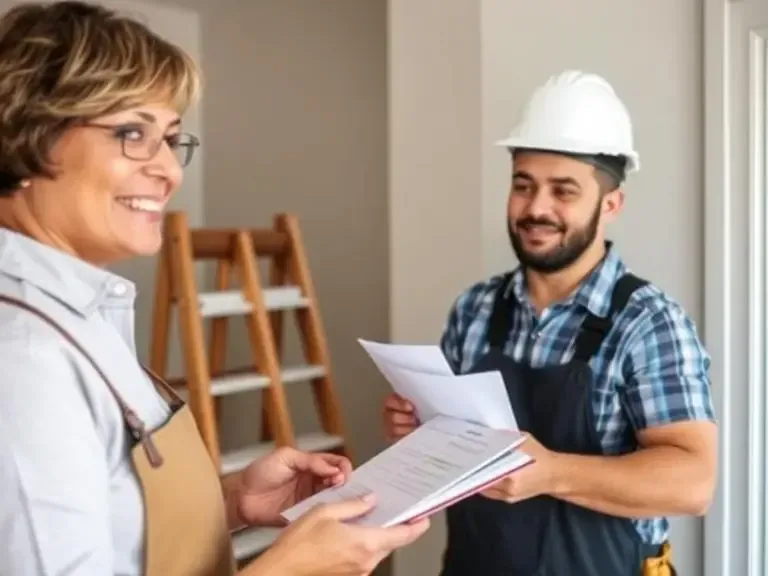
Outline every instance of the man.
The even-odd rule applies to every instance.
[[[536,460],[479,494],[452,506],[447,512],[448,535],[443,576],[608,576],[674,573],[669,557],[667,515],[703,515],[710,504],[715,484],[717,432],[710,395],[709,359],[692,322],[680,306],[655,286],[631,274],[605,235],[605,227],[621,213],[624,195],[621,186],[626,174],[639,169],[629,114],[608,83],[598,76],[570,70],[549,79],[530,99],[521,124],[502,145],[511,151],[514,177],[508,201],[508,233],[520,266],[513,271],[475,284],[459,296],[452,307],[440,345],[456,373],[500,370],[520,427],[527,435],[523,448]],[[389,438],[399,439],[419,423],[410,403],[393,395],[385,404],[385,421]]]

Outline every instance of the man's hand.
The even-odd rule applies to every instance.
[[[522,468],[515,471],[480,493],[485,497],[512,503],[517,502],[541,495],[554,493],[557,474],[557,461],[556,454],[545,447],[529,434],[525,434],[526,439],[519,449],[535,460]]]
[[[606,514],[634,519],[670,515],[699,515],[705,512],[714,488],[716,426],[709,422],[684,422],[642,430],[638,435],[641,448],[624,455],[588,455],[552,452],[528,434],[520,448],[536,461],[515,471],[481,493],[487,497],[512,503],[542,495],[547,495]]]
[[[388,441],[397,441],[411,432],[420,425],[414,406],[409,402],[400,396],[393,393],[386,398],[384,405],[384,414],[383,412],[385,434]]]
[[[242,522],[248,525],[282,525],[281,512],[319,491],[325,488],[345,482],[352,469],[351,463],[346,458],[332,454],[302,452],[289,447],[281,447],[265,457],[252,463],[241,475],[236,498],[237,513]]]

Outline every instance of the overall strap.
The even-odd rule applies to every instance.
[[[509,336],[511,313],[516,301],[512,287],[512,282],[513,272],[505,274],[499,284],[495,295],[494,302],[487,332],[487,339],[490,347],[500,350],[503,350]]]
[[[146,429],[145,424],[120,396],[111,382],[95,360],[76,340],[71,334],[47,314],[23,301],[4,295],[0,294],[0,302],[23,309],[35,315],[59,332],[74,348],[78,350],[97,372],[109,389],[118,404],[127,428],[135,440],[143,445],[149,461],[155,468],[162,464],[162,457],[156,448],[150,434]]]
[[[626,273],[616,282],[612,294],[610,308],[608,314],[603,318],[588,312],[581,326],[581,330],[576,340],[574,358],[585,362],[589,361],[598,350],[612,327],[614,315],[624,309],[632,295],[638,289],[648,284],[646,281],[630,273]]]

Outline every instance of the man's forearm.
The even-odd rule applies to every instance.
[[[665,515],[700,515],[705,512],[711,499],[714,483],[713,473],[700,455],[672,446],[659,446],[620,456],[589,456],[565,454],[557,454],[557,476],[553,496],[609,515],[637,518]]]
[[[226,509],[227,522],[230,532],[241,528],[244,524],[240,517],[238,506],[241,492],[240,490],[242,479],[241,473],[236,473],[223,477],[221,480],[223,497]]]

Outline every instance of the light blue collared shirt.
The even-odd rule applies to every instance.
[[[130,439],[115,399],[92,365],[50,326],[29,312],[0,302],[0,551],[0,573],[22,576],[99,575],[139,575],[142,569],[144,519],[142,496],[129,456]],[[152,428],[164,422],[170,414],[166,405],[137,362],[134,343],[134,314],[135,286],[130,281],[17,233],[0,228],[0,292],[38,308],[66,329],[91,355],[126,402]]]

